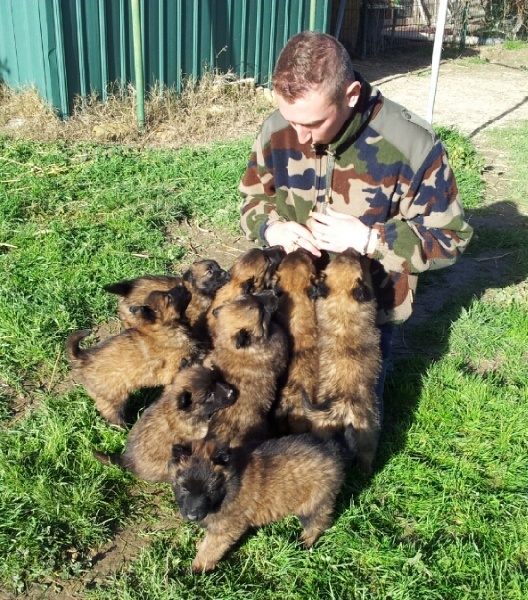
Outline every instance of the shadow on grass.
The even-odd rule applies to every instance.
[[[488,290],[505,288],[523,282],[528,276],[528,217],[520,213],[514,204],[504,201],[487,207],[467,212],[466,217],[476,232],[466,252],[455,265],[442,270],[423,274],[420,278],[413,315],[406,323],[396,328],[393,349],[394,370],[387,377],[385,388],[385,417],[374,472],[380,472],[390,459],[405,449],[409,431],[415,419],[422,392],[422,381],[430,366],[444,357],[448,351],[451,327],[471,304],[482,297]],[[354,469],[348,475],[344,493],[356,495],[369,485],[370,479]]]

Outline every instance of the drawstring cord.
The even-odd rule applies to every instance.
[[[335,154],[327,149],[325,151],[327,159],[325,181],[325,190],[324,199],[322,202],[320,211],[318,209],[318,202],[317,200],[319,188],[315,185],[315,197],[312,209],[313,212],[320,212],[324,214],[327,214],[327,208],[331,201],[331,190],[332,176],[335,163]],[[322,156],[323,152],[320,152],[321,147],[313,147],[317,155]]]

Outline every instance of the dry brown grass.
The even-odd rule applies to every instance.
[[[53,109],[44,101],[34,87],[16,91],[0,84],[0,133],[15,138],[49,142],[58,140],[116,142],[124,144],[155,147],[176,148],[186,145],[199,145],[221,140],[227,141],[255,134],[263,119],[275,107],[268,90],[256,88],[252,80],[239,81],[234,74],[211,71],[204,74],[199,80],[187,79],[180,94],[174,89],[156,85],[147,92],[145,99],[145,126],[139,130],[136,106],[136,91],[133,86],[115,83],[108,87],[107,99],[103,102],[96,93],[84,98],[76,97],[72,116],[66,120],[61,120]]]

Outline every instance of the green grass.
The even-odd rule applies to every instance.
[[[95,416],[95,411],[79,390],[57,397],[47,394],[34,394],[39,407],[25,418],[2,430],[0,438],[0,460],[2,467],[0,482],[2,517],[0,528],[0,580],[6,581],[9,588],[22,589],[26,583],[58,568],[67,577],[70,565],[75,573],[75,565],[65,559],[68,552],[76,551],[82,553],[106,540],[113,530],[123,523],[131,507],[139,503],[129,493],[132,476],[114,469],[105,469],[95,463],[91,450],[119,434],[104,426]]]
[[[482,159],[478,154],[471,140],[453,128],[442,126],[435,126],[435,129],[445,146],[448,152],[450,164],[454,172],[464,205],[466,209],[476,208],[481,204],[484,190],[484,186],[482,178],[482,174],[484,163]]]
[[[386,387],[387,428],[383,431],[375,475],[370,479],[351,469],[337,504],[335,522],[311,551],[298,546],[299,523],[293,516],[250,533],[209,576],[191,575],[188,570],[203,532],[190,522],[150,533],[140,555],[84,593],[84,598],[229,599],[387,599],[520,599],[527,597],[528,541],[528,289],[524,281],[528,272],[528,233],[524,216],[515,227],[479,230],[468,252],[514,252],[507,266],[509,285],[458,298],[413,331],[413,336],[436,350],[436,360],[420,350],[397,361]],[[195,219],[214,228],[238,229],[238,182],[248,156],[250,140],[173,152],[90,145],[36,144],[0,139],[0,262],[3,279],[0,296],[0,585],[13,593],[52,580],[75,579],[90,569],[90,557],[120,528],[147,518],[146,508],[155,501],[170,510],[171,495],[168,486],[144,485],[116,467],[104,467],[93,458],[91,450],[120,451],[126,434],[105,424],[81,387],[69,387],[62,344],[71,329],[96,326],[115,317],[115,299],[100,290],[104,283],[149,272],[165,272],[186,263],[186,247],[170,243],[165,233],[181,219]],[[482,199],[481,160],[464,135],[441,129],[440,134],[449,151],[465,206],[479,215]],[[504,199],[521,203],[528,195],[528,177],[525,163],[528,123],[516,129],[498,130],[491,139],[509,155],[511,187]],[[441,273],[430,275],[430,285],[441,282]]]
[[[509,158],[510,169],[504,176],[508,183],[509,193],[509,199],[523,207],[528,208],[527,184],[528,178],[528,162],[526,158],[528,151],[528,122],[522,120],[516,127],[504,128],[500,128],[493,130],[487,134],[486,138],[492,146],[504,151]]]
[[[35,369],[45,381],[49,378],[62,347],[65,334],[70,330],[91,327],[108,319],[114,307],[115,298],[102,292],[103,284],[146,273],[166,272],[171,266],[180,264],[186,253],[184,246],[167,242],[164,233],[169,224],[189,218],[218,227],[236,228],[239,201],[236,187],[230,184],[241,176],[248,155],[249,141],[217,146],[213,152],[206,149],[186,149],[177,153],[133,150],[119,147],[51,145],[46,147],[29,143],[0,141],[3,182],[0,191],[0,262],[7,284],[0,289],[0,353],[4,356],[2,376],[10,386],[19,389],[25,380],[34,378]]]
[[[517,50],[524,49],[528,47],[528,42],[520,40],[506,40],[503,45],[504,50],[510,50],[512,51]]]
[[[467,57],[462,58],[459,63],[463,66],[468,66],[489,64],[490,63],[489,59],[485,57],[475,56],[471,56]]]

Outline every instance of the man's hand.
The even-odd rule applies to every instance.
[[[356,217],[337,212],[328,207],[326,214],[313,212],[311,216],[310,226],[313,237],[317,246],[320,250],[325,250],[336,253],[340,253],[350,247],[363,254],[365,253],[370,231],[369,227],[365,225]]]
[[[299,247],[304,248],[317,257],[322,256],[317,244],[309,229],[302,225],[294,221],[280,222],[282,221],[276,221],[269,226],[265,232],[265,236],[266,240],[270,246],[281,245],[287,253],[292,252]]]

